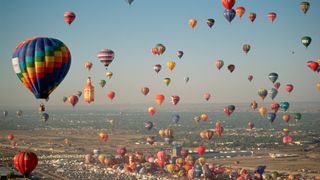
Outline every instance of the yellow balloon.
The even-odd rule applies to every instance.
[[[112,78],[113,74],[111,71],[107,71],[109,72],[106,72],[106,76],[110,79]]]
[[[171,72],[175,67],[176,63],[173,61],[169,60],[167,63],[167,67]]]
[[[104,164],[104,163],[106,156],[104,154],[100,154],[98,157],[99,162],[103,164]]]
[[[163,81],[163,83],[167,86],[170,84],[171,80],[170,78],[164,78]]]
[[[191,28],[195,28],[195,27],[197,24],[197,20],[195,19],[190,19],[189,21],[189,25]]]
[[[319,91],[320,89],[320,83],[319,81],[316,85],[316,87]]]
[[[169,173],[173,173],[175,169],[175,168],[174,164],[168,164],[166,167]]]
[[[267,108],[263,107],[261,107],[260,106],[259,111],[261,117],[265,117],[267,113]]]
[[[205,158],[201,157],[199,158],[198,159],[198,163],[202,166],[206,163]]]

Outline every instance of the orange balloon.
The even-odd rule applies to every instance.
[[[207,114],[201,114],[201,120],[205,122],[206,120],[207,122],[208,116]]]
[[[197,24],[197,20],[195,19],[190,19],[189,21],[189,25],[191,28],[195,28],[195,27]]]
[[[162,94],[158,94],[157,96],[156,94],[155,100],[157,104],[162,105],[163,101],[165,100],[165,96]]]
[[[153,116],[156,112],[156,108],[151,106],[151,107],[148,108],[148,111],[151,116]]]

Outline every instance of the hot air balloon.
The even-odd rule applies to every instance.
[[[243,6],[239,6],[235,8],[236,14],[238,16],[241,18],[245,13],[245,8]]]
[[[283,143],[286,144],[290,144],[292,141],[292,136],[288,135],[287,135],[283,137]]]
[[[127,2],[129,6],[133,3],[134,0],[125,0],[125,2]]]
[[[218,119],[215,125],[215,129],[214,134],[218,136],[219,138],[222,134],[224,129],[223,128],[221,125],[221,123]]]
[[[37,99],[47,99],[49,96],[58,86],[63,80],[66,75],[67,74],[71,64],[71,55],[66,45],[62,42],[56,39],[50,38],[42,38],[34,37],[26,40],[18,44],[14,51],[12,58],[12,62],[13,68],[18,77],[25,86],[34,94]],[[50,58],[50,63],[47,63],[46,59]]]
[[[145,123],[145,127],[147,130],[151,130],[153,126],[153,123],[150,121],[146,121]]]
[[[149,113],[152,117],[156,112],[156,108],[154,107],[149,107],[148,110]]]
[[[198,146],[197,149],[198,154],[201,156],[205,153],[205,149],[206,150],[204,146]]]
[[[105,80],[101,80],[100,79],[99,84],[102,88],[106,85],[106,81]]]
[[[207,121],[208,117],[208,115],[204,113],[203,114],[202,113],[200,117],[203,122]]]
[[[320,65],[319,64],[319,63],[313,61],[309,61],[308,60],[307,65],[312,71],[316,72],[318,69]]]
[[[278,92],[275,88],[271,88],[268,92],[268,93],[272,100],[277,96]]]
[[[159,130],[159,134],[161,137],[165,136],[165,131],[162,129]]]
[[[177,105],[180,99],[180,97],[176,95],[172,96],[171,97],[171,101],[173,105]]]
[[[68,23],[70,26],[71,24],[75,19],[76,17],[76,14],[74,12],[68,11],[64,13],[64,21]]]
[[[182,51],[178,51],[177,50],[176,55],[180,60],[184,54],[184,52]]]
[[[10,142],[11,141],[14,139],[14,135],[11,133],[10,132],[7,136],[7,138]]]
[[[230,105],[225,107],[224,108],[224,113],[229,116],[232,114],[235,108],[234,105]]]
[[[173,130],[169,128],[167,129],[165,129],[164,132],[165,136],[172,136],[173,134]]]
[[[107,141],[108,139],[108,134],[104,132],[100,132],[99,134],[99,138],[103,141]]]
[[[41,113],[45,111],[45,105],[42,103],[41,103],[38,108],[38,112]]]
[[[265,89],[259,89],[258,92],[258,94],[262,100],[264,100],[268,93],[269,92]]]
[[[91,83],[91,79],[92,78],[88,77],[86,85],[84,89],[84,102],[86,102],[90,104],[90,103],[94,101],[94,87]]]
[[[170,60],[170,61],[167,62],[167,67],[171,72],[175,67],[176,63],[175,62]]]
[[[106,92],[108,93],[106,94],[108,98],[112,101],[113,100],[115,96],[115,92],[113,91],[108,91],[110,92]]]
[[[3,110],[3,116],[6,117],[7,117],[8,113],[9,112],[5,110],[4,112]]]
[[[274,82],[274,87],[278,90],[279,89],[281,84],[279,83],[281,82],[276,82],[275,84]]]
[[[274,72],[272,74],[271,72],[268,76],[269,80],[273,83],[275,83],[276,82],[278,78],[278,74]]]
[[[22,117],[23,112],[21,111],[23,110],[18,110],[16,113],[18,117],[18,118]]]
[[[205,93],[204,92],[203,97],[207,102],[211,97],[211,94],[209,93]]]
[[[199,116],[195,116],[193,119],[196,124],[200,121],[200,117]]]
[[[288,107],[289,109],[290,104],[287,102],[280,102],[280,109],[284,110],[282,111],[287,111]]]
[[[295,113],[294,115],[294,119],[297,121],[301,120],[302,116],[302,114],[300,113]]]
[[[155,46],[154,49],[153,47],[151,51],[153,55],[160,55],[158,52],[158,50]]]
[[[194,29],[195,28],[197,24],[197,20],[195,19],[189,19],[188,23],[191,28]]]
[[[302,2],[301,2],[299,6],[301,10],[302,10],[305,15],[309,9],[310,5],[310,3],[305,1],[304,1]]]
[[[270,106],[273,111],[274,109],[274,112],[277,112],[280,106],[278,103],[272,103]]]
[[[146,96],[149,92],[149,88],[147,87],[143,87],[141,90],[142,94]]]
[[[224,65],[224,61],[222,60],[216,60],[215,63],[216,67],[220,70],[223,66]]]
[[[227,68],[231,74],[234,70],[235,68],[235,65],[231,64],[227,66]]]
[[[165,52],[166,48],[163,44],[159,43],[160,44],[156,44],[157,53],[160,55],[161,55]]]
[[[267,112],[267,108],[264,107],[260,107],[259,109],[259,113],[261,117],[265,117],[265,116]]]
[[[252,23],[255,21],[256,17],[256,13],[251,12],[251,14],[250,12],[248,17],[249,19]]]
[[[41,119],[43,122],[47,122],[48,118],[49,120],[49,115],[46,113],[42,113],[41,118]]]
[[[251,109],[255,110],[258,106],[259,105],[255,102],[257,101],[252,101],[250,105]]]
[[[76,104],[77,104],[79,99],[78,100],[78,96],[72,95],[71,97],[70,95],[68,99],[69,105],[70,103],[73,107],[74,108]]]
[[[105,66],[106,70],[108,67],[112,62],[114,60],[115,54],[112,50],[108,49],[104,49],[100,51],[99,52],[97,56],[98,60]]]
[[[179,119],[180,121],[180,116],[178,114],[174,114],[171,119],[173,123],[178,123]]]
[[[155,141],[155,137],[153,136],[148,136],[147,139],[147,143],[151,145],[153,145],[154,141]]]
[[[156,64],[156,66],[155,64],[153,68],[156,73],[159,73],[161,69],[162,66],[160,64]]]
[[[307,48],[310,44],[312,40],[311,37],[307,36],[305,36],[301,38],[301,41],[303,45]]]
[[[234,18],[236,14],[236,13],[234,9],[229,9],[231,10],[225,10],[224,12],[224,16],[227,20],[230,24]]]
[[[118,147],[116,151],[117,155],[119,155],[123,157],[123,155],[124,157],[127,151],[125,147]]]
[[[287,124],[289,122],[290,118],[291,118],[289,114],[284,114],[282,117],[282,118]]]
[[[88,164],[92,162],[92,154],[87,154],[84,156],[85,162],[86,163]]]
[[[35,169],[38,164],[38,159],[36,154],[32,152],[19,152],[18,154],[14,156],[13,161],[13,163],[16,168],[24,177],[28,177],[33,170]]]
[[[204,130],[206,131],[202,131],[200,134],[201,138],[205,138],[206,139],[211,140],[214,134],[214,132],[210,130]]]
[[[288,93],[290,94],[294,88],[295,87],[291,84],[287,84],[285,88]]]
[[[213,24],[214,26],[215,20],[213,19],[207,19],[206,22],[209,27],[212,28]]]
[[[187,83],[188,83],[190,78],[189,77],[185,77],[184,79],[186,84]]]
[[[68,98],[64,96],[62,100],[63,100],[64,104],[68,99]]]
[[[274,12],[269,12],[267,16],[269,20],[273,23],[277,16],[278,15]]]
[[[93,65],[92,62],[86,62],[85,64],[85,68],[89,71],[90,71]]]
[[[319,81],[316,85],[316,87],[319,91],[320,89],[320,83]]]
[[[248,79],[250,83],[253,79],[253,75],[248,75]]]
[[[254,123],[249,121],[247,127],[248,125],[248,129],[253,129],[254,125]]]
[[[165,100],[165,96],[162,94],[157,94],[155,98],[155,100],[157,104],[162,105],[163,101]]]
[[[82,91],[77,91],[76,95],[80,98],[82,94]]]
[[[109,71],[105,73],[107,74],[106,75],[108,79],[111,79],[113,75],[113,72]]]
[[[170,84],[171,80],[170,78],[164,78],[163,81],[163,83],[167,86]]]
[[[276,118],[276,113],[274,112],[268,112],[267,117],[267,119],[271,122],[269,123],[273,123],[273,122]]]
[[[242,47],[242,48],[246,55],[250,50],[251,46],[248,44],[244,44]]]
[[[235,0],[221,0],[221,2],[225,9],[228,10],[232,9],[235,3]]]

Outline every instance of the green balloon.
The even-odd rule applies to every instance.
[[[100,79],[99,84],[102,88],[106,85],[106,81],[105,80],[101,80]]]
[[[301,38],[301,41],[303,45],[307,48],[310,44],[312,40],[311,37],[307,36],[305,36]]]
[[[300,113],[295,113],[294,118],[296,121],[301,120],[302,116],[302,114]]]

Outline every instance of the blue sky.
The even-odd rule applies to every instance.
[[[3,63],[0,67],[1,83],[0,105],[35,105],[40,102],[25,88],[15,75],[11,63],[12,49],[20,42],[30,37],[41,36],[57,38],[65,43],[70,49],[72,56],[72,63],[68,74],[65,79],[51,95],[48,105],[62,105],[62,97],[74,94],[77,90],[83,90],[87,77],[91,76],[96,89],[96,100],[94,104],[102,105],[112,103],[105,97],[106,91],[113,90],[117,93],[113,103],[117,104],[126,103],[144,103],[153,101],[155,94],[162,93],[167,97],[167,103],[171,95],[179,95],[181,99],[180,103],[203,103],[202,93],[209,92],[213,95],[210,102],[225,103],[250,102],[259,99],[256,91],[260,88],[270,89],[272,84],[267,77],[270,72],[278,72],[281,85],[276,101],[320,101],[319,92],[314,86],[319,80],[319,75],[312,72],[306,67],[306,61],[320,59],[319,13],[320,1],[310,1],[311,6],[307,14],[303,14],[299,7],[300,0],[258,0],[254,1],[246,0],[237,0],[235,6],[243,5],[246,9],[246,13],[241,19],[237,16],[230,25],[223,16],[224,9],[219,0],[136,0],[130,8],[123,0],[67,1],[58,0],[54,1],[33,0],[27,1],[10,0],[0,2],[1,32],[0,57]],[[105,48],[112,49],[115,53],[115,59],[108,69],[113,72],[114,76],[103,89],[98,84],[99,79],[106,79],[105,74],[106,70],[96,57],[97,52]],[[66,11],[75,11],[77,18],[70,27],[64,22],[62,14]],[[163,55],[156,57],[151,54],[151,48],[160,43],[165,45],[167,49]],[[312,37],[312,42],[307,50],[300,42],[301,37],[306,35]],[[165,65],[168,60],[174,60],[177,64],[175,69],[171,73],[166,69]],[[219,72],[215,67],[213,62],[217,59],[224,59],[225,65]],[[288,95],[283,88],[286,83],[292,83],[295,87],[292,94]],[[268,22],[267,13],[271,11],[276,12],[278,16],[274,23]],[[187,25],[190,18],[198,19],[198,24],[194,30]],[[158,75],[152,70],[153,64],[162,64],[163,68]],[[93,68],[89,73],[85,70],[84,63],[89,60],[93,62]],[[255,12],[258,16],[253,24],[247,18],[249,12]],[[141,94],[140,89],[144,86],[150,87],[150,94],[146,97]],[[207,18],[212,18],[217,21],[211,30],[205,22]],[[242,50],[242,45],[246,43],[251,45],[251,50],[246,56]],[[235,64],[236,68],[231,75],[226,69],[227,64]],[[181,60],[174,56],[177,50],[182,50],[185,54]],[[161,81],[166,77],[170,77],[172,81],[168,88]],[[248,74],[253,74],[254,78],[251,84],[247,79]],[[189,83],[185,85],[184,76],[190,77]],[[84,104],[82,97],[79,104]],[[271,101],[267,96],[266,101]]]

